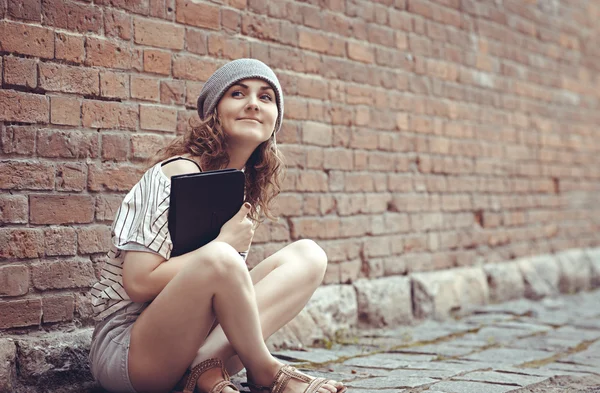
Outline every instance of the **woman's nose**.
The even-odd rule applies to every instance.
[[[253,110],[257,111],[259,110],[258,101],[252,96],[250,96],[246,108],[246,110]]]

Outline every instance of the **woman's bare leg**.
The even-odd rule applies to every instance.
[[[264,381],[280,365],[270,354],[263,340],[253,284],[243,261],[234,249],[225,243],[215,242],[206,246],[202,253],[196,254],[198,259],[189,264],[176,275],[138,318],[132,328],[129,355],[129,374],[134,388],[141,392],[168,392],[178,381],[193,361],[213,322],[216,315],[237,353],[249,370],[255,370]]]
[[[304,307],[316,289],[321,283],[325,273],[327,262],[326,254],[317,244],[309,240],[301,240],[283,248],[260,263],[251,271],[252,280],[254,284],[262,331],[265,340],[295,317]],[[229,359],[227,363],[228,372],[233,375],[244,367],[219,324],[210,334],[199,350],[194,364],[215,356]],[[335,386],[325,386],[325,390],[336,392]]]

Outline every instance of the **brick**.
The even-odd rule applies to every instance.
[[[2,147],[2,152],[6,154],[33,155],[35,149],[36,129],[30,126],[9,126],[1,128],[0,146]]]
[[[80,192],[85,190],[87,177],[87,168],[84,163],[74,162],[66,162],[68,163],[57,164],[55,182],[55,189],[58,191],[71,191]]]
[[[28,267],[23,265],[6,265],[4,266],[0,266],[0,296],[19,296],[27,294],[29,287],[30,275]]]
[[[132,98],[141,100],[158,102],[160,97],[159,88],[159,80],[154,78],[140,77],[132,75],[131,78],[131,89],[130,93]]]
[[[326,170],[334,169],[345,170],[353,170],[353,155],[352,151],[344,149],[327,149],[324,153],[324,158],[323,168]]]
[[[302,142],[306,144],[311,144],[321,146],[332,146],[332,127],[321,123],[311,122],[305,122],[302,126]]]
[[[36,26],[28,25],[7,21],[0,21],[0,51],[7,52],[11,52],[43,58],[50,59],[54,58],[54,34],[52,30]]]
[[[92,132],[87,132],[64,130],[39,130],[38,135],[37,152],[39,156],[44,157],[84,158],[88,157],[93,158],[98,156],[99,147],[97,134]]]
[[[129,136],[121,134],[102,134],[102,156],[103,160],[108,160],[123,161],[127,160],[128,156],[129,148]]]
[[[24,228],[20,229],[4,228],[0,228],[0,244],[5,245],[0,248],[0,259],[15,258],[25,258],[29,259],[34,258],[43,257],[44,253],[44,241],[43,232],[38,229],[34,229]]]
[[[64,60],[76,63],[81,63],[85,60],[84,43],[84,37],[80,35],[76,35],[60,32],[56,32],[55,37],[55,55],[56,59]]]
[[[351,41],[347,43],[347,48],[348,56],[350,59],[359,61],[365,63],[374,63],[375,60],[373,51],[371,47],[358,42],[353,42]]]
[[[328,191],[328,185],[327,176],[324,172],[308,171],[304,171],[299,174],[296,184],[297,191],[308,191],[313,192]]]
[[[73,294],[68,294],[64,295],[47,295],[42,298],[42,322],[47,323],[69,321],[73,320],[75,305],[75,300]]]
[[[32,264],[32,276],[34,287],[39,290],[73,288],[83,288],[92,286],[96,280],[92,263],[89,259],[76,259],[72,260],[62,260],[54,262],[45,262]]]
[[[173,77],[180,79],[199,81],[205,81],[217,70],[218,66],[214,61],[201,59],[195,57],[184,55],[175,55],[173,58]]]
[[[242,34],[266,41],[279,41],[281,36],[280,31],[280,22],[271,18],[249,14],[242,14]]]
[[[200,95],[201,90],[202,92],[202,87],[204,87],[204,83],[196,82],[185,82],[185,107],[196,108],[198,107],[198,98]]]
[[[241,58],[247,58],[249,55],[249,43],[235,38],[230,38],[219,35],[210,35],[208,38],[208,54],[214,57],[224,58],[233,60]]]
[[[182,81],[160,81],[160,100],[161,104],[170,105],[183,105],[185,102],[185,83]]]
[[[98,70],[50,63],[39,63],[39,77],[40,87],[48,91],[54,91],[70,93],[76,93],[86,95],[99,95],[99,74]]]
[[[136,105],[111,102],[84,100],[82,107],[82,122],[84,127],[109,129],[113,128],[128,129],[136,129],[138,121],[138,106]]]
[[[4,58],[4,83],[10,85],[16,85],[31,88],[35,88],[37,85],[37,63],[35,59],[19,58],[8,56]]]
[[[134,42],[137,44],[169,49],[176,49],[181,50],[184,46],[184,33],[185,31],[183,27],[169,23],[156,21],[138,17],[134,17]]]
[[[41,323],[42,312],[40,299],[27,299],[25,300],[16,300],[4,302],[0,302],[0,329],[38,325]]]
[[[0,162],[0,187],[3,189],[10,189],[21,190],[25,189],[32,190],[52,190],[54,185],[54,167],[49,163],[45,163],[10,161],[12,162]]]
[[[50,120],[52,124],[67,125],[77,126],[81,125],[81,101],[75,98],[55,96],[50,96]]]
[[[5,224],[9,223],[22,224],[28,222],[28,201],[26,196],[22,195],[16,195],[4,194],[0,196],[0,223]]]
[[[150,0],[149,8],[149,12],[150,16],[158,17],[159,18],[166,19],[167,17],[167,11],[166,7],[165,0]],[[171,19],[173,18],[168,18]]]
[[[105,253],[108,251],[111,242],[110,231],[110,227],[105,225],[94,225],[92,226],[84,227],[77,229],[78,245],[79,254]]]
[[[94,2],[97,4],[101,4],[124,10],[129,11],[136,14],[144,15],[148,15],[150,11],[149,4],[149,0],[95,0]]]
[[[111,163],[103,163],[102,165],[94,164],[88,164],[88,191],[129,191],[140,179],[145,171],[143,168],[120,164],[116,165]]]
[[[239,33],[241,28],[241,12],[231,9],[227,9],[223,8],[221,11],[221,23],[222,27],[226,32],[233,33]]]
[[[92,5],[87,5],[67,0],[42,0],[42,6],[43,24],[83,33],[88,32],[100,33],[102,26],[102,13],[100,8]]]
[[[100,72],[100,93],[102,97],[118,98],[125,99],[129,97],[129,75],[125,73],[105,72]]]
[[[177,0],[176,5],[176,21],[180,23],[208,29],[216,30],[220,30],[220,22],[219,7],[214,5],[200,3],[190,0]]]
[[[330,44],[329,40],[326,36],[321,33],[314,32],[305,30],[300,30],[298,33],[298,44],[300,48],[315,51],[321,53],[327,53],[330,48]]]
[[[291,218],[290,223],[291,235],[292,239],[310,238],[321,239],[328,239],[340,237],[340,220],[336,217],[327,217],[311,218],[299,217],[297,218]]]
[[[177,110],[175,109],[155,106],[144,105],[140,105],[140,128],[147,130],[174,132],[176,131],[177,121]]]
[[[30,223],[35,224],[59,224],[88,223],[93,221],[94,211],[94,206],[92,197],[88,195],[30,195]]]
[[[133,51],[126,45],[119,42],[100,38],[86,37],[85,44],[86,55],[85,64],[89,66],[95,66],[128,70],[133,67]]]
[[[96,221],[102,221],[111,222],[113,221],[120,206],[124,198],[120,195],[96,195],[96,210],[95,214],[96,218]]]
[[[41,0],[9,0],[7,12],[12,18],[19,19],[36,22],[41,22]]]
[[[75,229],[69,227],[61,226],[59,227],[52,227],[44,229],[45,251],[46,256],[72,256],[77,254],[77,237]]]
[[[48,123],[49,119],[49,104],[48,100],[45,96],[37,94],[24,93],[11,90],[0,90],[0,121],[12,121],[26,123]]]
[[[207,32],[203,31],[196,30],[192,28],[186,28],[185,47],[189,52],[201,55],[206,55],[208,52],[208,36]]]
[[[126,13],[121,11],[109,9],[104,9],[104,24],[105,36],[108,37],[119,38],[126,41],[130,40],[132,37],[132,17]]]
[[[157,151],[165,145],[165,140],[163,136],[158,135],[144,134],[139,135],[131,135],[131,152],[134,158],[143,159],[147,159],[155,155]]]
[[[154,49],[145,49],[143,61],[144,67],[144,72],[155,73],[165,75],[170,75],[171,71],[171,54],[170,52]]]

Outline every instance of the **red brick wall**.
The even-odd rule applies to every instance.
[[[346,283],[360,276],[374,277],[489,262],[571,248],[599,245],[600,135],[600,61],[599,4],[593,1],[471,0],[309,0],[301,1],[231,0],[0,0],[0,132],[0,330],[78,319],[89,324],[89,303],[85,296],[109,247],[109,226],[122,197],[145,170],[143,161],[185,128],[204,80],[220,65],[232,58],[255,57],[274,67],[284,87],[286,103],[285,125],[278,139],[289,161],[289,173],[278,205],[284,219],[258,230],[249,261],[253,264],[294,239],[310,236],[327,250],[331,264],[325,281]]]

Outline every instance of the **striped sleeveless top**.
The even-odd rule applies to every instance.
[[[108,259],[102,268],[100,280],[94,284],[90,291],[92,298],[93,315],[95,320],[102,320],[119,310],[132,303],[123,286],[122,274],[125,251],[136,251],[153,252],[168,260],[172,249],[172,243],[168,228],[168,214],[171,182],[169,178],[162,171],[161,166],[177,159],[193,160],[183,157],[175,157],[150,167],[124,198],[117,212],[111,228],[111,244],[107,255]],[[239,253],[245,258],[248,253]]]

